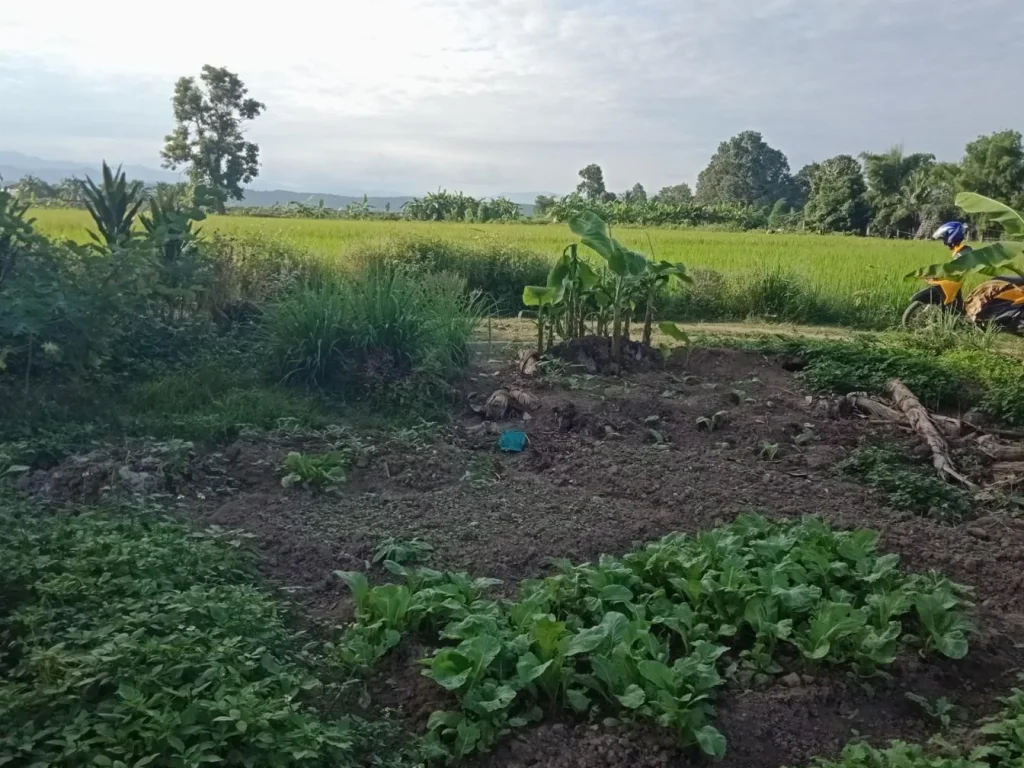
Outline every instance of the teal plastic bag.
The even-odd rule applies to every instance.
[[[500,450],[504,452],[518,453],[523,451],[528,443],[528,438],[526,434],[519,430],[505,430],[500,436],[498,442]]]

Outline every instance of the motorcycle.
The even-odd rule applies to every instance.
[[[950,314],[961,317],[979,327],[992,325],[999,330],[1024,335],[1024,277],[1013,275],[992,278],[982,283],[968,293],[965,299],[962,294],[963,278],[922,278],[929,286],[913,295],[903,314],[902,325],[906,328],[917,327],[926,323],[929,316],[938,313]]]

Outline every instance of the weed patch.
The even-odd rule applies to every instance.
[[[933,518],[947,522],[958,522],[972,515],[971,497],[967,492],[944,482],[931,471],[912,462],[907,458],[905,451],[896,446],[883,444],[859,447],[837,465],[840,471],[863,482],[882,493],[888,506],[895,509]]]
[[[328,722],[311,707],[322,686],[307,670],[308,655],[300,649],[274,602],[250,585],[238,538],[221,532],[197,536],[184,527],[136,510],[83,511],[73,516],[52,516],[8,506],[0,515],[0,595],[0,634],[5,652],[0,656],[0,763],[55,766],[176,764],[189,765],[224,761],[253,766],[355,766],[372,752],[386,765],[399,765],[401,754],[388,754],[395,737],[386,726],[347,718]]]
[[[268,329],[269,346],[277,370],[284,381],[339,391],[344,394],[400,404],[421,403],[441,395],[469,361],[468,343],[479,318],[479,303],[465,296],[462,279],[447,274],[425,275],[383,262],[370,263],[353,275],[309,285],[289,295],[271,310]]]

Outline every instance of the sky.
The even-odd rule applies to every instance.
[[[419,194],[439,187],[479,195],[568,192],[576,185],[578,170],[593,161],[603,166],[609,189],[619,192],[639,181],[650,191],[683,181],[693,183],[721,141],[743,130],[754,129],[787,155],[794,172],[806,163],[843,153],[884,150],[895,144],[955,161],[977,135],[1007,128],[1024,129],[1024,105],[1014,64],[1024,27],[1022,0],[530,0],[311,0],[293,5],[185,0],[166,5],[118,0],[51,0],[43,6],[0,1],[0,150],[97,165],[99,160],[159,167],[161,142],[172,126],[171,97],[176,78],[198,74],[203,64],[222,65],[237,73],[268,110],[247,128],[261,149],[261,173],[255,187],[351,194]]]

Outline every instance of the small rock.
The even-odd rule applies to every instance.
[[[799,673],[794,672],[788,674],[781,678],[781,682],[788,687],[793,688],[799,687],[804,683]]]
[[[660,415],[650,415],[644,419],[644,425],[648,427],[653,427],[660,423],[661,419]]]
[[[977,527],[971,527],[967,529],[967,533],[972,536],[981,540],[986,541],[990,540],[990,535],[988,531],[983,528]]]
[[[812,685],[816,683],[816,678],[811,675],[803,674],[801,678],[804,685]]]

